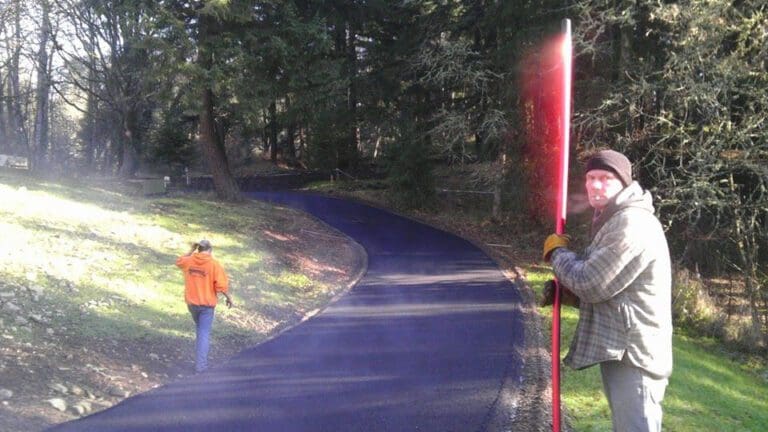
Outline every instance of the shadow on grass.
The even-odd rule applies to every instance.
[[[676,337],[674,347],[675,367],[665,401],[668,430],[679,431],[715,430],[722,431],[757,431],[768,430],[768,386],[763,379],[741,370],[738,365],[717,352],[715,346],[702,347],[683,337]]]

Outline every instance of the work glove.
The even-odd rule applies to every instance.
[[[550,260],[550,256],[553,251],[558,248],[567,248],[569,244],[570,238],[568,235],[562,234],[550,234],[546,239],[544,243],[543,250],[543,260],[548,262]]]
[[[556,282],[554,280],[550,280],[545,283],[544,288],[542,292],[543,296],[542,300],[539,302],[541,307],[553,305],[555,293],[555,286]],[[578,308],[580,304],[580,299],[570,290],[560,285],[561,293],[561,304]]]

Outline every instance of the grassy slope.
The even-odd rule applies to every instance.
[[[664,399],[664,430],[684,432],[713,431],[768,431],[768,384],[765,379],[742,363],[736,362],[713,341],[700,338],[691,338],[679,333],[674,336],[673,344],[675,367]],[[575,430],[582,431],[611,431],[610,412],[602,391],[599,369],[594,367],[580,371],[573,371],[564,367],[562,373],[562,397]],[[575,310],[565,307],[562,311],[562,325],[561,358],[565,356],[579,316]],[[539,268],[529,272],[529,280],[539,294],[543,283],[552,276]],[[551,323],[551,308],[540,308],[541,312],[547,322]]]
[[[191,242],[207,237],[213,243],[215,256],[223,262],[230,278],[236,309],[218,308],[215,334],[244,343],[263,339],[281,325],[325,304],[339,288],[325,275],[343,273],[333,263],[312,261],[311,250],[304,250],[297,242],[301,229],[306,228],[313,232],[325,230],[316,221],[308,220],[296,212],[254,202],[237,205],[217,203],[202,196],[148,199],[123,191],[114,192],[119,185],[99,186],[38,181],[12,171],[0,171],[0,230],[3,234],[0,253],[4,265],[0,273],[0,289],[20,293],[37,291],[43,293],[39,302],[16,300],[26,313],[39,315],[52,331],[79,339],[83,345],[100,340],[154,340],[161,345],[164,340],[192,339],[193,335],[183,298],[183,279],[174,264],[176,257],[188,251]],[[15,317],[2,310],[0,328],[18,343],[34,342],[40,335],[34,326],[11,327]]]

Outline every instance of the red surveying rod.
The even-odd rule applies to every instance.
[[[568,173],[569,157],[570,132],[571,98],[572,57],[571,26],[571,19],[563,19],[562,24],[563,33],[561,45],[562,75],[562,93],[561,98],[560,129],[559,155],[558,174],[558,188],[555,232],[563,235],[565,228],[567,205]],[[555,291],[552,316],[552,346],[551,355],[552,377],[552,428],[553,432],[561,431],[560,404],[560,324],[561,290],[555,279]]]

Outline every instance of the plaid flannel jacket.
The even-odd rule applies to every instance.
[[[621,360],[625,354],[631,363],[659,377],[669,377],[672,369],[671,266],[667,242],[660,223],[655,216],[650,193],[642,190],[638,183],[634,182],[618,194],[595,222],[592,241],[583,254],[579,255],[567,249],[557,249],[552,256],[553,270],[560,283],[580,298],[580,316],[575,336],[565,360],[566,364],[576,369],[585,368],[604,361]]]

